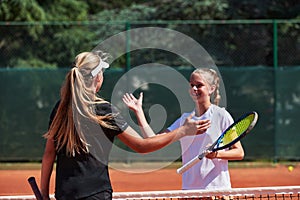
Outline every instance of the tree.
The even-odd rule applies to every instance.
[[[116,33],[132,28],[147,26],[159,26],[173,29],[183,33],[193,38],[202,44],[212,54],[220,65],[252,65],[253,63],[273,65],[272,48],[273,29],[272,25],[261,28],[257,25],[254,31],[251,26],[246,24],[232,25],[210,25],[199,23],[191,23],[191,21],[200,20],[256,19],[296,19],[300,17],[300,3],[296,0],[288,0],[284,1],[278,0],[255,0],[251,1],[247,0],[155,0],[151,1],[139,0],[117,0],[111,1],[85,0],[2,0],[0,4],[0,31],[1,35],[0,42],[0,67],[15,67],[19,66],[38,67],[66,67],[70,65],[75,55],[81,51],[90,50],[100,42]],[[291,49],[293,53],[298,55],[297,50],[297,43],[290,41],[298,41],[299,28],[297,23],[278,25],[279,32],[285,39],[278,44],[285,47],[284,43],[291,43]],[[164,52],[157,53],[150,51],[139,53],[138,57],[166,62],[172,60],[174,65],[179,65],[183,63],[170,55],[166,56]],[[250,46],[242,52],[241,44],[248,39],[252,39],[252,35],[258,44]],[[253,50],[258,57],[266,53],[264,60],[254,60],[249,53],[249,49]],[[184,20],[183,23],[155,23],[156,20]],[[124,56],[117,61],[120,67],[126,65]],[[256,39],[256,34],[265,45],[259,48],[260,52],[255,51],[261,43]],[[139,59],[132,59],[133,63],[139,64]],[[147,21],[143,24],[135,23],[140,21]],[[288,59],[287,53],[282,60]],[[287,39],[286,33],[292,37]],[[295,61],[288,61],[292,64]],[[247,34],[242,36],[240,33]]]
[[[7,1],[1,1],[0,10],[0,20],[6,22],[0,27],[0,31],[2,36],[0,44],[0,67],[43,67],[47,66],[56,67],[54,66],[64,67],[69,66],[77,53],[80,51],[90,49],[94,34],[86,27],[79,28],[81,24],[71,22],[79,21],[88,21],[88,6],[85,1],[57,0],[52,1],[46,0],[15,0]],[[69,23],[62,23],[62,21],[72,21]]]

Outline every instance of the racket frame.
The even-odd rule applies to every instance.
[[[228,127],[221,135],[214,144],[209,147],[213,152],[220,150],[225,149],[231,146],[242,139],[244,137],[251,131],[257,122],[258,118],[258,114],[254,111],[247,113],[242,116]],[[221,147],[219,147],[213,148],[220,143],[227,132],[235,126],[241,121],[248,117],[249,116],[253,114],[254,116],[254,118],[246,130],[236,138],[234,140],[227,144]],[[213,146],[212,148],[210,147]]]
[[[33,177],[29,177],[28,180],[27,180],[30,185],[33,192],[37,200],[43,200],[43,198],[39,188],[36,182],[36,181],[35,177],[31,176]]]
[[[229,126],[213,144],[208,147],[205,151],[198,155],[194,158],[181,167],[177,169],[177,173],[180,174],[184,173],[186,171],[200,161],[208,154],[212,152],[213,152],[227,148],[231,146],[240,140],[248,134],[253,128],[257,122],[258,118],[258,114],[254,111],[250,112],[249,112],[243,115],[237,120]],[[219,144],[228,130],[229,130],[241,121],[248,117],[250,115],[254,115],[254,118],[246,130],[231,142],[221,147],[213,148],[218,144]]]

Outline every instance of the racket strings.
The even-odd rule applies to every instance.
[[[230,143],[236,139],[245,132],[247,131],[247,130],[251,125],[254,119],[254,115],[252,114],[239,121],[233,126],[229,129],[228,129],[224,135],[223,139],[222,137],[222,142],[217,146],[219,147],[224,146]]]

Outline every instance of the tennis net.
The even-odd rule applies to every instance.
[[[145,199],[154,200],[152,199],[161,200],[172,200],[181,199],[185,200],[208,199],[214,200],[215,199],[224,199],[228,200],[235,199],[245,199],[278,200],[285,200],[296,199],[300,200],[300,186],[282,186],[278,187],[264,187],[242,188],[234,188],[226,190],[181,190],[159,191],[154,191],[132,192],[113,192],[113,200],[147,200]],[[21,196],[0,196],[0,200],[33,200],[35,199],[34,195],[25,195]],[[50,199],[55,199],[53,193]]]
[[[235,199],[268,199],[272,200],[291,199],[296,199],[300,200],[300,186],[282,186],[280,187],[264,187],[242,188],[236,188],[225,190],[177,190],[165,191],[131,192],[117,192],[113,194],[113,199],[118,200],[132,200],[155,199],[159,200],[178,199],[224,199],[228,200]]]

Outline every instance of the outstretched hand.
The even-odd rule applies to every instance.
[[[130,109],[136,112],[141,109],[142,109],[143,93],[141,92],[139,97],[137,100],[135,97],[131,92],[130,94],[126,93],[123,97],[123,101],[129,108]]]
[[[210,126],[211,124],[210,120],[196,120],[192,119],[194,115],[194,111],[190,116],[187,117],[185,122],[184,125],[186,127],[186,131],[185,135],[192,135],[201,134],[205,133]]]

